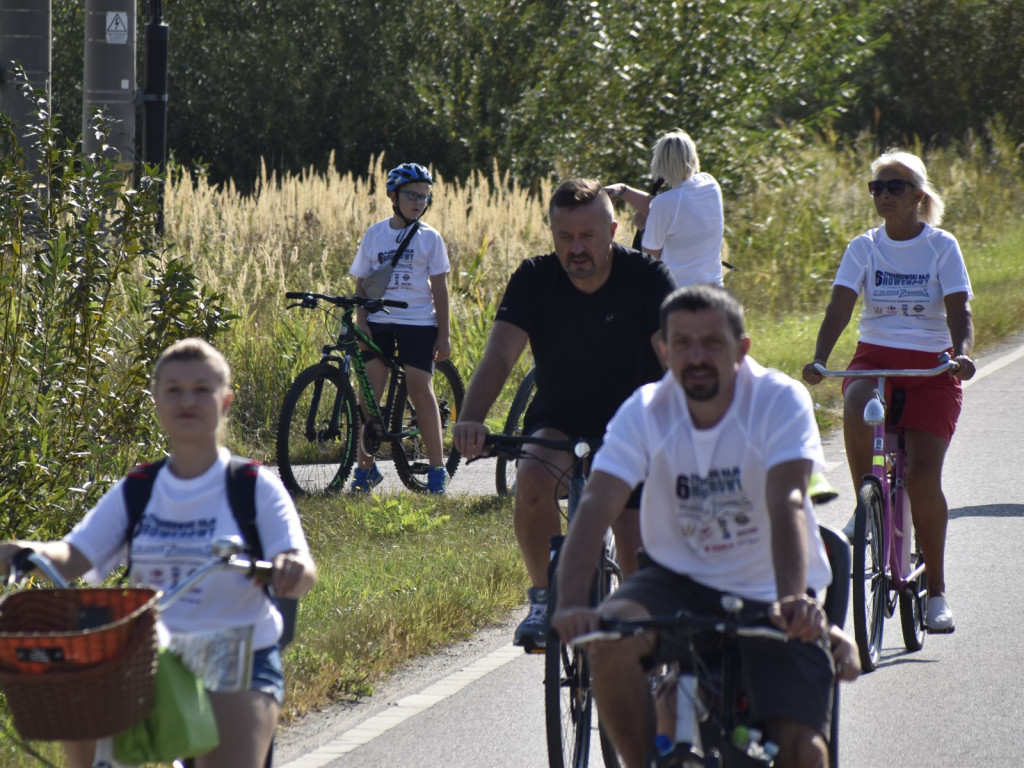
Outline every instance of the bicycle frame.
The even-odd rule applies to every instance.
[[[347,308],[342,316],[337,341],[322,348],[321,362],[338,364],[346,376],[354,372],[368,419],[386,425],[390,410],[393,405],[398,387],[404,375],[401,366],[392,358],[384,353],[371,337],[362,330],[352,319],[354,308]],[[359,347],[360,343],[365,344],[368,349],[376,355],[390,371],[388,390],[384,401],[386,406],[382,409],[371,384]],[[333,353],[339,351],[343,352],[344,357],[339,357]]]
[[[531,652],[543,653],[545,658],[544,696],[549,768],[584,768],[588,765],[593,714],[593,704],[587,655],[562,643],[554,632],[549,630],[545,647]],[[563,481],[567,481],[568,502],[565,517],[571,523],[584,489],[590,456],[597,448],[598,442],[575,439],[554,440],[528,435],[488,434],[484,446],[490,450],[477,458],[499,457],[509,460],[530,457],[544,461],[522,451],[524,447],[531,444],[572,453],[574,458],[570,470],[548,467],[559,479],[555,493],[558,504],[558,489]],[[621,575],[614,553],[614,539],[609,529],[606,533],[601,558],[595,569],[590,598],[595,604],[600,603]],[[563,535],[551,538],[549,569],[549,605],[556,604],[555,577]],[[618,765],[612,744],[598,717],[598,733],[606,765]]]
[[[929,377],[955,370],[958,364],[945,353],[938,355],[940,365],[930,369],[833,371],[817,364],[813,367],[824,377],[845,378],[876,378],[876,383],[872,396],[865,405],[863,416],[864,422],[873,428],[871,473],[864,478],[870,477],[879,484],[883,505],[883,562],[888,564],[891,586],[901,592],[925,571],[925,563],[909,571],[912,545],[913,527],[904,483],[906,456],[903,434],[898,425],[889,424],[888,404],[885,399],[885,379],[896,377]]]

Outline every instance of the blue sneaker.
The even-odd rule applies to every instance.
[[[427,493],[442,495],[446,493],[447,484],[449,479],[446,469],[442,466],[436,467],[429,467],[427,474]]]
[[[528,591],[530,606],[528,615],[515,630],[513,644],[524,648],[527,653],[543,653],[545,649],[548,630],[547,612],[548,602],[548,590],[544,588],[531,587]]]
[[[349,488],[349,493],[356,494],[366,494],[383,481],[383,477],[375,463],[368,470],[360,467],[356,467],[353,473],[353,478]]]

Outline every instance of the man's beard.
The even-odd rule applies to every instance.
[[[710,366],[690,366],[683,370],[680,377],[682,386],[687,397],[692,400],[699,402],[704,402],[715,398],[719,392],[720,386],[717,371]],[[702,380],[697,384],[691,384],[687,383],[687,374],[693,372],[704,372],[710,371],[716,374],[713,380]]]

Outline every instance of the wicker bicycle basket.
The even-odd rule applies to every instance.
[[[33,589],[10,594],[0,601],[0,684],[20,735],[27,740],[73,740],[103,738],[128,729],[148,714],[152,704],[157,655],[156,621],[158,593],[148,588],[122,589]]]

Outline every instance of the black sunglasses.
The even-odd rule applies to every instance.
[[[868,188],[871,195],[876,197],[886,190],[893,196],[902,194],[907,186],[916,187],[916,185],[902,179],[892,179],[887,181],[877,180],[868,181]]]

